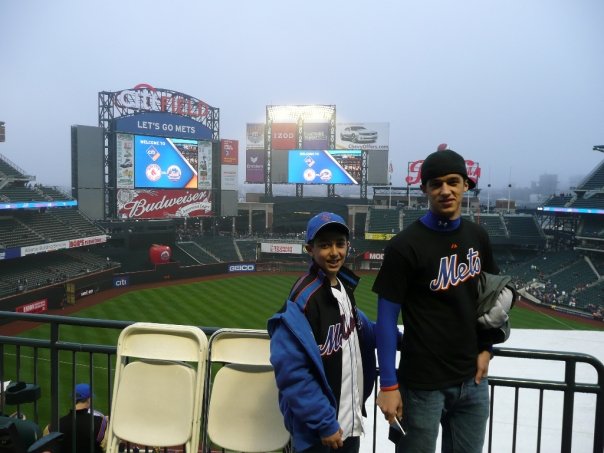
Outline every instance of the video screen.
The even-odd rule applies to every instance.
[[[134,135],[134,188],[182,189],[187,188],[198,189],[198,178],[197,171],[198,165],[199,145],[197,140]]]
[[[362,154],[361,150],[290,150],[288,156],[288,183],[317,184],[359,184],[361,180],[361,170]]]

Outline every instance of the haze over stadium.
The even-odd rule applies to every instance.
[[[451,3],[443,0],[412,2],[310,1],[298,6],[273,0],[258,3],[174,1],[169,7],[158,1],[126,3],[110,0],[98,12],[76,1],[61,0],[48,3],[4,2],[0,6],[0,50],[4,69],[0,74],[0,120],[7,122],[7,139],[0,152],[38,178],[42,184],[70,186],[69,128],[72,124],[97,125],[97,92],[127,88],[143,82],[193,95],[221,109],[221,136],[244,141],[246,122],[263,121],[266,104],[336,104],[339,122],[390,122],[390,147],[394,185],[403,184],[407,162],[419,159],[443,141],[481,164],[483,171],[482,187],[489,183],[495,188],[527,187],[542,174],[557,174],[561,192],[578,183],[603,157],[591,148],[603,142],[604,96],[600,75],[604,72],[604,30],[599,20],[604,14],[604,4],[597,0],[575,3],[541,0],[533,2],[508,1]]]

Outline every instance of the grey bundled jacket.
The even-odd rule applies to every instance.
[[[514,305],[517,298],[517,294],[515,289],[511,283],[511,277],[504,275],[495,275],[485,272],[480,273],[478,287],[477,318],[478,325],[481,330],[490,330],[490,334],[493,344],[506,342],[510,334],[509,312]]]

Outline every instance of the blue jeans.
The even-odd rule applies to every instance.
[[[480,384],[476,385],[473,377],[459,385],[443,389],[430,391],[409,389],[403,386],[401,390],[403,402],[403,428],[407,431],[407,435],[400,440],[397,445],[396,453],[434,453],[440,424],[442,428],[442,453],[478,453],[482,452],[487,422],[489,414],[489,392],[488,379],[483,378]]]
[[[357,436],[353,437],[350,437],[345,440],[343,447],[339,448],[336,450],[330,448],[319,443],[319,444],[308,449],[305,449],[302,453],[333,453],[358,453],[360,446],[360,438]]]

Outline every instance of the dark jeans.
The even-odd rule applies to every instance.
[[[349,437],[344,441],[344,445],[336,450],[320,444],[314,446],[301,452],[296,453],[358,453],[360,446],[360,437]]]
[[[472,378],[459,385],[435,391],[412,390],[407,388],[401,388],[403,403],[403,426],[408,434],[397,443],[396,453],[434,453],[440,424],[442,428],[442,453],[478,453],[482,452],[489,411],[489,392],[488,379],[483,379],[477,386]]]

